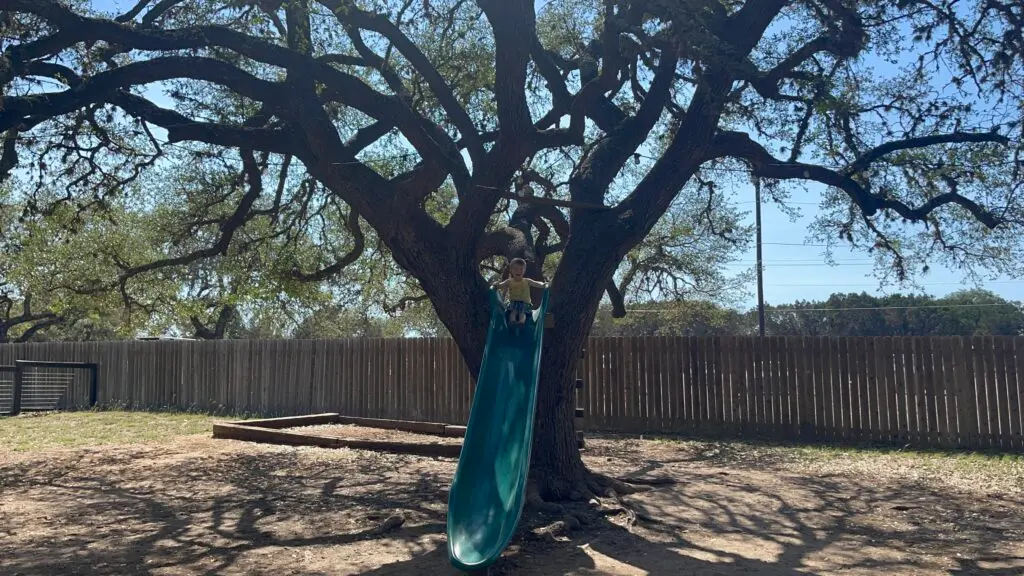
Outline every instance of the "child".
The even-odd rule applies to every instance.
[[[532,304],[530,292],[530,287],[547,288],[548,284],[524,277],[526,270],[526,262],[521,258],[514,258],[509,264],[510,275],[507,279],[492,286],[492,288],[503,289],[507,287],[507,291],[509,303],[508,312],[509,323],[519,325],[525,324],[527,314],[532,310]]]

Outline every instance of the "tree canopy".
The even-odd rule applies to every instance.
[[[732,205],[734,187],[755,178],[776,201],[805,185],[823,197],[813,235],[876,252],[882,273],[901,279],[936,261],[975,271],[1019,273],[1024,255],[1018,240],[1024,220],[1022,145],[1024,86],[1024,6],[1014,0],[552,0],[539,9],[531,0],[140,0],[124,14],[101,13],[82,0],[2,0],[2,174],[13,176],[31,215],[67,210],[69,227],[81,229],[119,207],[171,204],[188,217],[163,230],[164,245],[149,258],[115,263],[115,275],[91,288],[117,291],[127,300],[153,277],[207,259],[252,252],[254,259],[224,276],[236,280],[209,289],[221,294],[268,286],[278,295],[302,290],[292,282],[333,279],[372,245],[383,251],[427,299],[457,342],[472,372],[478,370],[486,329],[488,275],[500,274],[502,257],[525,256],[529,275],[550,277],[555,326],[546,340],[535,437],[549,449],[534,451],[544,494],[557,497],[598,489],[572,452],[571,367],[605,292],[641,285],[669,292],[684,289],[677,279],[691,247],[668,242],[642,247],[659,225],[704,229],[727,244],[741,235]],[[205,178],[199,196],[137,185],[156,169]],[[677,206],[701,207],[693,222],[666,222],[665,214]],[[636,262],[648,262],[648,284],[627,277]]]

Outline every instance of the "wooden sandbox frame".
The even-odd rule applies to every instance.
[[[447,444],[435,442],[404,442],[351,439],[312,433],[288,431],[282,429],[328,424],[351,425],[448,437],[464,437],[466,427],[441,423],[342,416],[336,412],[310,415],[227,422],[217,422],[213,424],[213,438],[298,446],[313,446],[325,448],[349,448],[425,456],[459,458],[462,444]]]

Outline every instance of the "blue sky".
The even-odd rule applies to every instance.
[[[878,282],[872,275],[872,260],[866,253],[852,251],[844,247],[835,248],[833,255],[838,264],[834,266],[827,265],[823,256],[824,248],[816,245],[804,245],[807,240],[807,232],[820,198],[821,187],[813,186],[804,192],[794,192],[790,204],[802,212],[802,216],[794,222],[774,204],[766,203],[762,211],[765,268],[764,285],[766,302],[779,304],[801,299],[823,299],[833,292],[863,291],[875,294],[898,291],[900,287],[890,286],[883,291],[878,291]],[[962,274],[935,264],[929,273],[917,279],[922,288],[930,294],[940,295],[974,286],[964,284]],[[1012,300],[1024,300],[1024,282],[1003,276],[981,284],[983,287]],[[123,12],[135,4],[135,0],[93,0],[92,6],[97,9]],[[748,221],[753,224],[754,192],[750,187],[736,191],[741,210],[749,211]],[[755,260],[753,245],[730,270],[738,271],[753,267]],[[752,306],[755,302],[754,294],[756,285],[752,282],[749,288],[751,295],[743,303]],[[884,62],[869,60],[864,63],[871,66],[885,66]],[[535,5],[541,8],[548,0],[536,0]]]

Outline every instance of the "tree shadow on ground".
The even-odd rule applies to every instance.
[[[444,539],[445,503],[454,462],[365,452],[297,449],[261,451],[246,448],[210,456],[181,453],[163,459],[145,451],[75,452],[63,457],[0,465],[0,526],[0,555],[4,574],[304,574],[431,575],[458,574],[448,563]],[[993,574],[1024,573],[1024,552],[999,549],[1000,544],[1024,541],[1020,517],[1023,503],[1007,499],[969,500],[914,484],[873,486],[866,480],[750,472],[708,471],[692,464],[667,464],[660,468],[683,482],[630,498],[641,519],[638,525],[625,529],[621,517],[598,519],[560,541],[535,540],[525,528],[492,572],[496,574],[791,574],[795,572]],[[401,527],[387,526],[390,517],[403,517]],[[548,519],[529,514],[526,525]]]

